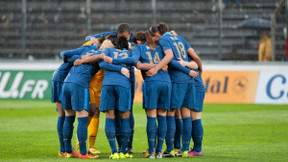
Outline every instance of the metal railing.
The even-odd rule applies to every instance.
[[[239,24],[243,21],[253,18],[259,18],[268,20],[272,22],[272,30],[268,32],[275,46],[272,46],[272,57],[275,56],[275,60],[281,60],[285,54],[285,41],[283,29],[288,26],[288,13],[283,8],[287,7],[288,0],[282,0],[283,7],[279,9],[277,18],[270,20],[276,8],[274,4],[279,4],[280,0],[242,0],[242,3],[234,1],[220,0],[181,0],[177,1],[167,0],[153,0],[149,1],[131,0],[114,1],[106,0],[65,0],[61,1],[27,0],[23,0],[19,10],[16,4],[16,0],[1,2],[2,7],[0,11],[2,19],[1,21],[0,56],[2,58],[27,58],[29,54],[37,58],[57,58],[60,51],[80,46],[85,36],[89,34],[93,34],[105,31],[114,30],[116,25],[122,22],[126,22],[130,23],[135,32],[142,30],[146,30],[149,26],[164,21],[173,29],[187,40],[195,50],[203,59],[234,60],[257,60],[258,54],[257,46],[259,43],[259,31],[254,29],[245,29],[239,28]],[[8,33],[17,33],[20,37]],[[274,20],[278,24],[273,24]]]

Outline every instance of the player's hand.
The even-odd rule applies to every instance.
[[[178,62],[179,63],[183,66],[185,67],[186,66],[186,62],[180,58],[177,58]]]
[[[91,54],[93,53],[86,53],[86,55],[81,56],[81,59],[85,59],[93,55]]]
[[[194,78],[198,76],[199,75],[198,72],[194,71],[195,70],[190,70],[189,76],[193,77]]]
[[[164,71],[168,72],[168,65],[166,65],[161,69]]]
[[[198,69],[198,64],[194,61],[190,61],[189,63],[191,68],[189,69]]]
[[[135,66],[137,69],[141,69],[143,67],[141,65],[143,64],[139,61],[137,61],[137,64],[136,62]]]
[[[130,71],[126,68],[123,67],[121,70],[121,73],[127,77],[128,78],[130,78]]]
[[[154,67],[155,68],[152,68],[146,72],[146,74],[148,77],[152,77],[153,76],[159,71]]]
[[[75,60],[73,64],[75,65],[73,66],[77,66],[82,65],[82,61],[80,59],[76,59],[78,60]]]
[[[104,56],[103,60],[107,63],[112,63],[113,61],[113,59],[112,58],[108,56]]]
[[[107,56],[103,53],[102,53],[100,54],[99,55],[100,59],[104,59],[105,56]]]
[[[97,43],[98,41],[95,37],[91,37],[90,39],[91,45],[93,45]]]

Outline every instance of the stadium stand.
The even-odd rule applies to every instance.
[[[86,0],[27,0],[27,15],[26,46],[25,53],[36,58],[47,58],[51,59],[58,58],[61,51],[78,47],[84,42],[85,36],[97,33],[114,30],[117,24],[124,22],[131,24],[133,31],[145,30],[153,24],[152,15],[151,1],[133,0],[121,0],[117,1],[109,0],[92,0],[91,13],[91,33],[87,29]],[[164,21],[174,30],[180,35],[184,36],[195,49],[202,59],[210,60],[217,58],[218,39],[218,0],[157,0],[157,22]],[[246,29],[241,29],[237,28],[238,24],[242,21],[249,18],[263,18],[269,20],[277,2],[276,0],[242,0],[242,8],[232,7],[223,9],[222,50],[222,57],[219,59],[240,60],[257,60],[257,48],[255,47],[259,41],[259,31]],[[0,25],[0,58],[20,58],[22,51],[22,24],[23,18],[20,0],[0,1],[0,12],[1,16]],[[276,52],[276,59],[281,60],[285,52],[285,44],[283,30],[285,23],[284,15],[280,14],[277,19]]]

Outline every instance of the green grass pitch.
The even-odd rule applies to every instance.
[[[203,152],[204,156],[200,157],[180,158],[170,158],[156,159],[160,161],[288,161],[288,105],[260,105],[238,104],[205,104],[202,117],[204,128]],[[0,100],[0,161],[80,161],[80,159],[70,159],[58,158],[57,153],[59,148],[56,127],[57,114],[55,110],[55,105],[47,101]],[[135,126],[135,136],[133,146],[135,158],[131,159],[119,160],[122,161],[144,161],[151,160],[142,158],[141,152],[147,148],[146,131],[146,116],[140,104],[134,104]],[[104,126],[105,122],[103,113],[101,113],[100,127],[96,142],[96,146],[102,153],[97,161],[108,161],[110,150],[104,131]],[[77,121],[74,125],[73,145],[75,146],[75,136]]]

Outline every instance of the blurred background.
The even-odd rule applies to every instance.
[[[116,29],[117,24],[125,22],[130,24],[133,32],[146,30],[152,25],[162,22],[167,23],[170,27],[187,40],[203,60],[247,60],[258,61],[258,51],[261,33],[265,31],[271,40],[271,60],[283,61],[286,60],[285,52],[286,44],[285,40],[286,36],[285,29],[287,25],[287,13],[285,10],[286,0],[145,0],[45,0],[1,0],[0,5],[0,58],[17,59],[54,59],[59,60],[59,54],[62,50],[73,49],[78,47],[84,43],[85,36],[108,31],[112,31]]]

